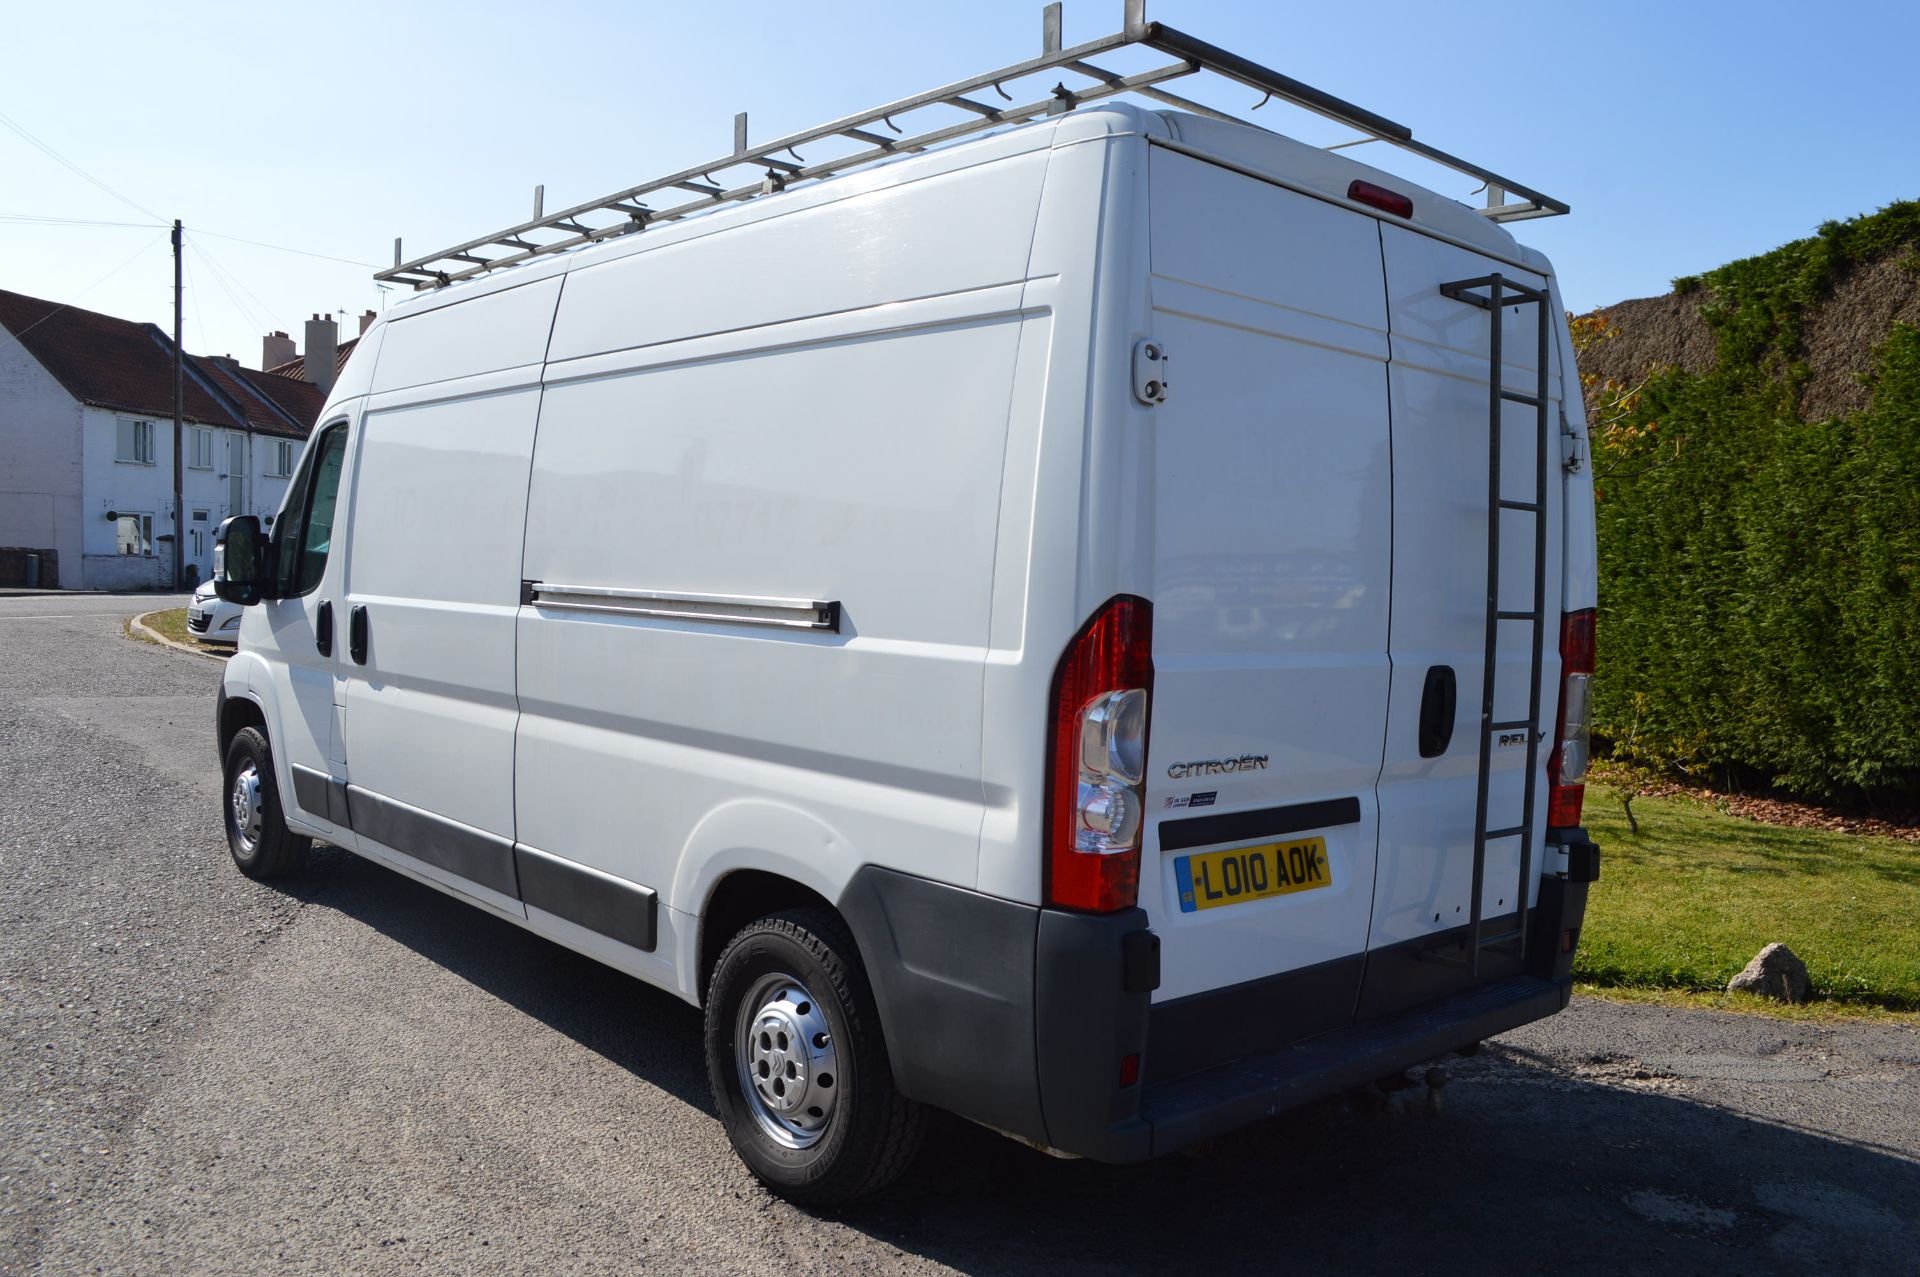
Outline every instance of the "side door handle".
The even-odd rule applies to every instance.
[[[1455,673],[1451,666],[1435,665],[1427,670],[1419,720],[1419,753],[1422,758],[1436,757],[1445,752],[1453,734],[1456,711],[1457,687]]]
[[[350,609],[349,624],[349,650],[354,663],[365,664],[367,659],[369,636],[369,623],[366,607],[362,605],[355,605]]]
[[[315,642],[318,653],[324,657],[330,657],[333,650],[334,627],[331,601],[322,601],[319,606],[316,617],[315,634]]]

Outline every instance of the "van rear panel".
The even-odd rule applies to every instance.
[[[1168,147],[1150,146],[1150,333],[1170,357],[1167,402],[1154,411],[1154,697],[1140,899],[1162,946],[1146,1076],[1160,1081],[1378,1019],[1521,971],[1517,953],[1488,950],[1477,974],[1435,958],[1471,917],[1487,599],[1490,314],[1442,294],[1441,284],[1497,273],[1544,292],[1543,274]],[[1564,476],[1557,452],[1560,374],[1557,339],[1549,342],[1548,533],[1543,564],[1545,622],[1498,624],[1494,720],[1532,723],[1544,772],[1557,693]],[[1521,878],[1521,838],[1489,840],[1480,895],[1486,935],[1512,929]],[[1509,403],[1502,414],[1501,497],[1532,500],[1539,446],[1534,409]],[[1530,611],[1535,571],[1533,515],[1502,513],[1499,608]],[[1487,825],[1521,825],[1528,753],[1523,732],[1491,749]],[[1539,307],[1503,307],[1503,386],[1530,395],[1538,385]],[[1530,876],[1544,867],[1545,777],[1536,782]],[[1534,640],[1542,662],[1538,703],[1529,703]],[[1436,687],[1452,700],[1436,732]]]

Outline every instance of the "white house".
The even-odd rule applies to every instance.
[[[165,589],[170,585],[173,525],[173,346],[167,334],[155,327],[0,290],[0,585],[36,584],[89,589]],[[268,517],[277,511],[293,464],[322,406],[324,391],[309,382],[240,367],[233,359],[188,356],[184,365],[183,575],[197,583],[210,571],[212,533],[225,517],[243,512]]]

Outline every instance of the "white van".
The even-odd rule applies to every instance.
[[[1337,154],[1197,113],[1075,103],[1024,124],[596,241],[420,293],[372,326],[332,392],[269,541],[247,517],[221,529],[220,593],[248,606],[216,715],[233,859],[257,878],[296,871],[312,838],[358,853],[704,1007],[712,1091],[732,1143],[767,1185],[800,1201],[839,1201],[887,1183],[912,1156],[929,1105],[1063,1154],[1136,1162],[1431,1059],[1561,1009],[1597,853],[1579,826],[1595,584],[1594,506],[1575,363],[1550,265],[1486,215]]]

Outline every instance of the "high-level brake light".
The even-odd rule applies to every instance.
[[[1351,200],[1371,206],[1404,218],[1412,219],[1414,207],[1411,197],[1367,181],[1356,179],[1350,183],[1346,196]]]
[[[1561,640],[1562,680],[1554,747],[1548,763],[1549,796],[1548,827],[1568,828],[1580,825],[1589,752],[1590,704],[1589,685],[1595,666],[1595,610],[1587,609],[1563,615]]]
[[[1048,903],[1070,908],[1106,912],[1132,907],[1137,901],[1151,686],[1151,604],[1137,597],[1119,596],[1105,604],[1068,647],[1057,668],[1052,690],[1046,813]]]

